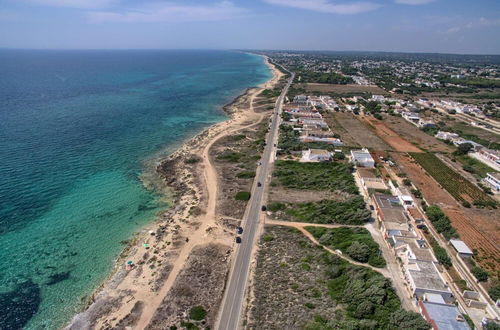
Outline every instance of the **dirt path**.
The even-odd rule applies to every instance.
[[[216,206],[218,190],[218,174],[215,167],[210,160],[210,149],[220,139],[239,131],[258,125],[264,119],[265,114],[255,112],[253,104],[255,97],[266,87],[263,87],[252,90],[249,99],[249,107],[245,114],[237,117],[231,121],[226,122],[226,129],[214,136],[207,145],[203,148],[201,165],[203,169],[204,185],[207,197],[207,204],[205,213],[196,220],[201,224],[197,230],[189,235],[189,240],[184,246],[179,254],[167,279],[157,295],[148,301],[148,307],[142,315],[137,325],[137,329],[143,329],[148,325],[157,309],[173,285],[179,273],[185,264],[194,247],[201,244],[218,242],[222,240],[226,244],[230,243],[225,234],[217,238],[212,234],[214,230],[221,231],[222,229],[216,222]],[[243,125],[249,121],[253,123]]]
[[[134,237],[131,244],[118,259],[115,272],[93,296],[92,302],[86,310],[74,317],[67,329],[114,328],[120,321],[128,318],[136,303],[140,303],[143,311],[134,317],[133,329],[143,329],[148,325],[185,265],[194,248],[202,244],[219,243],[232,246],[233,236],[217,220],[216,208],[218,188],[218,174],[210,159],[210,149],[217,140],[235,132],[256,125],[265,118],[266,113],[257,113],[253,107],[255,98],[263,89],[273,88],[278,82],[283,74],[273,67],[273,78],[259,87],[250,89],[231,105],[225,107],[231,115],[231,119],[214,125],[190,140],[167,158],[163,159],[158,167],[162,172],[164,179],[169,181],[179,194],[172,207],[159,217],[158,221],[150,224]],[[195,156],[202,158],[199,163],[191,165],[185,161]],[[195,205],[202,210],[199,216],[193,216],[190,211]],[[124,266],[126,260],[134,261],[135,266],[131,271]]]
[[[310,232],[304,228],[308,226],[321,227],[331,228],[348,227],[364,227],[362,226],[351,226],[332,224],[314,224],[308,223],[294,222],[271,220],[266,219],[265,224],[268,225],[276,225],[292,227],[297,229],[300,231],[310,240],[316,245],[322,246],[325,250],[331,253],[336,255],[352,264],[360,266],[367,267],[381,274],[387,278],[391,278],[391,277],[387,269],[383,268],[377,268],[367,264],[358,262],[355,261],[341,253],[339,253],[319,243],[316,239]]]

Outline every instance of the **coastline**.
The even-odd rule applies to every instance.
[[[130,238],[127,245],[117,258],[108,278],[100,285],[88,299],[87,306],[83,312],[75,315],[66,329],[106,328],[119,321],[114,326],[128,324],[139,324],[138,328],[145,327],[151,319],[155,311],[136,302],[162,299],[172,284],[191,250],[183,247],[188,245],[208,243],[207,234],[200,236],[203,217],[211,206],[208,197],[211,183],[206,182],[205,167],[202,163],[202,157],[216,140],[232,131],[241,129],[255,114],[240,108],[242,104],[256,96],[260,91],[277,83],[283,74],[263,56],[265,63],[271,70],[272,78],[257,87],[250,87],[221,108],[229,118],[210,126],[186,141],[177,149],[169,155],[156,160],[155,170],[151,177],[141,178],[145,186],[156,190],[163,198],[168,198],[170,207],[159,215]],[[231,239],[225,232],[219,232],[220,241],[230,245]],[[129,269],[124,265],[128,260],[133,261],[135,266]],[[208,224],[207,233],[212,227]],[[139,315],[133,313],[140,309]],[[184,250],[189,251],[182,255]]]

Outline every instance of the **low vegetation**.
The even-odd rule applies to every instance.
[[[334,249],[338,249],[356,261],[370,264],[371,266],[383,268],[387,264],[381,254],[380,247],[373,239],[368,231],[364,228],[353,228],[349,227],[335,228],[313,227],[305,227],[318,241],[321,244]]]
[[[458,201],[462,203],[466,202],[468,203],[472,202],[475,206],[482,207],[491,207],[496,208],[497,203],[478,187],[473,184],[461,175],[446,165],[438,158],[434,154],[428,153],[411,153],[412,157],[446,190]]]
[[[452,266],[452,262],[446,250],[440,246],[439,245],[437,241],[431,236],[427,236],[428,240],[431,247],[432,248],[436,258],[438,261],[440,263],[447,268],[449,268]]]
[[[243,201],[247,201],[249,200],[251,196],[250,192],[246,192],[242,191],[243,192],[239,192],[235,195],[235,199],[238,200]]]
[[[371,213],[366,207],[362,196],[354,196],[345,201],[323,200],[316,202],[292,203],[283,203],[275,202],[270,204],[269,211],[275,211],[277,216],[284,219],[294,221],[311,223],[328,224],[362,225],[371,219]]]
[[[457,238],[458,234],[455,229],[451,225],[450,219],[446,216],[442,210],[437,205],[433,205],[425,208],[425,212],[427,216],[433,225],[437,232],[443,235],[447,239],[453,238]]]
[[[294,161],[286,161],[280,160],[275,163],[275,169],[273,173],[275,180],[285,188],[318,190],[341,191],[352,194],[358,194],[358,190],[355,184],[354,178],[352,174],[353,168],[352,164],[339,162],[305,163],[301,163]]]
[[[267,227],[266,232],[275,238],[269,241],[261,240],[256,269],[254,290],[255,298],[247,325],[248,329],[345,329],[403,329],[426,330],[431,328],[419,314],[401,309],[400,302],[389,280],[378,273],[366,267],[356,266],[312,244],[299,231],[280,227]]]

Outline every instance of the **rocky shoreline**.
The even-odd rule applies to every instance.
[[[207,187],[205,187],[201,154],[214,138],[222,133],[234,124],[245,120],[245,115],[238,111],[237,105],[243,102],[260,88],[255,87],[247,89],[230,103],[222,107],[229,119],[215,124],[188,140],[179,148],[171,154],[156,161],[155,170],[163,185],[168,186],[170,208],[161,214],[140,232],[134,235],[117,259],[112,275],[89,298],[87,307],[84,312],[77,314],[66,329],[101,329],[135,327],[143,327],[148,324],[138,324],[141,314],[150,313],[151,317],[156,310],[148,310],[148,302],[164,293],[159,291],[165,286],[173,267],[184,247],[189,241],[191,234],[201,227],[200,218],[207,209]],[[126,267],[127,260],[133,261],[134,268]],[[159,183],[148,183],[155,187]]]

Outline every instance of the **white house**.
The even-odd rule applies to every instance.
[[[364,148],[360,150],[351,150],[351,159],[357,166],[374,168],[375,164],[374,160],[372,157],[369,152],[366,148]]]
[[[304,162],[315,162],[330,161],[332,157],[332,153],[328,152],[327,150],[317,149],[307,149],[309,150],[302,151],[302,156],[301,161]]]

